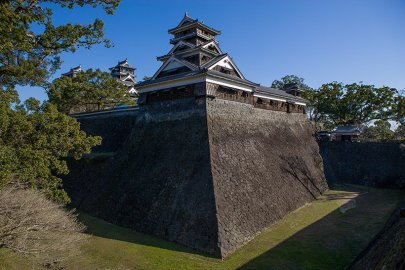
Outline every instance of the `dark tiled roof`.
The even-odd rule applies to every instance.
[[[333,131],[334,134],[354,133],[360,133],[360,129],[357,126],[351,125],[347,126],[340,126],[336,127]]]
[[[201,66],[202,67],[209,67],[214,64],[218,62],[227,56],[229,55],[226,53],[222,54],[216,56]]]
[[[138,83],[136,86],[139,87],[161,82],[168,81],[180,78],[185,78],[193,76],[199,74],[204,74],[204,73],[218,77],[222,77],[222,78],[251,85],[254,86],[259,86],[259,84],[257,84],[251,81],[234,76],[226,74],[213,70],[209,70],[205,68],[204,68],[193,71],[185,72],[165,77],[160,78],[153,80],[149,80]]]
[[[216,53],[205,48],[203,48],[204,44],[200,44],[200,45],[192,47],[189,48],[175,53],[174,52],[161,56],[157,57],[157,61],[158,59],[159,61],[162,59],[167,58],[173,55],[179,55],[188,53],[195,50],[203,51],[212,55],[218,55],[218,53]],[[209,41],[210,42],[213,40]]]
[[[185,77],[183,78],[189,77],[206,72],[206,70],[194,70],[196,71],[191,71],[177,74],[165,77],[160,78],[153,80],[149,80],[141,82],[140,81],[137,85],[136,83],[136,87],[140,87],[156,83],[172,80]]]
[[[300,102],[307,103],[307,100],[303,99],[303,98],[292,95],[288,93],[283,90],[278,89],[269,87],[261,86],[259,86],[256,91],[256,93],[261,94],[269,95],[271,96],[280,97]]]
[[[80,72],[84,70],[82,68],[80,64],[79,66],[72,68],[67,72],[66,73],[62,73],[63,76],[64,74],[64,76],[72,74],[76,72]]]
[[[215,29],[208,26],[203,23],[197,20],[194,22],[180,27],[176,27],[172,29],[169,29],[168,32],[171,33],[178,29],[183,28],[191,27],[196,24],[203,28],[204,28],[216,34],[221,34],[221,31]]]
[[[185,28],[195,24],[199,24],[200,26],[209,30],[217,34],[218,34],[222,33],[220,31],[210,27],[206,25],[202,22],[201,23],[198,19],[194,19],[187,15],[185,17],[191,20],[192,22],[185,25],[179,25],[173,28],[168,30],[169,34],[170,33],[180,28],[185,27]],[[183,19],[182,22],[184,19],[183,17]]]
[[[119,65],[123,64],[127,62],[127,59],[126,59],[122,61],[119,61],[118,64]]]
[[[116,66],[109,68],[111,70],[115,68],[117,68],[121,66],[125,66],[127,68],[131,69],[136,70],[136,68],[134,68],[131,66],[129,64],[127,60],[128,59],[126,59],[122,61],[118,61],[118,64]],[[127,65],[124,65],[125,64]]]
[[[256,83],[251,81],[234,76],[217,71],[213,70],[207,70],[207,74],[216,76],[235,81],[244,83],[249,84],[253,86],[258,86],[260,85]]]

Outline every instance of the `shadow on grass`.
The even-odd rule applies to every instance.
[[[96,236],[109,239],[127,242],[140,245],[149,246],[170,250],[178,252],[182,252],[200,255],[207,257],[214,258],[213,256],[188,248],[176,243],[166,241],[156,237],[138,232],[134,230],[109,223],[101,219],[89,215],[82,211],[78,211],[79,215],[79,220],[87,226],[86,233]]]
[[[245,246],[223,261],[218,260],[212,261],[201,260],[201,264],[195,264],[195,269],[296,269],[343,269],[347,267],[383,227],[391,214],[399,204],[404,193],[399,191],[380,190],[353,186],[341,186],[328,192],[317,201],[294,214],[294,218],[287,218],[280,221],[258,236]],[[183,260],[192,260],[197,263],[192,257],[177,257],[176,252],[193,255],[199,255],[208,258],[215,258],[208,255],[159,238],[114,225],[81,212],[80,219],[88,228],[88,233],[100,237],[151,247],[173,251],[173,253],[166,253],[164,258],[182,269],[182,265],[191,262]],[[350,203],[351,199],[356,201],[355,208],[350,209],[343,213],[338,208],[344,203]],[[321,211],[314,214],[310,211]],[[308,224],[305,228],[302,224]]]
[[[393,211],[399,206],[400,200],[389,196],[395,194],[381,192],[377,190],[371,194],[367,192],[368,188],[346,187],[342,187],[346,192],[336,194],[332,193],[324,195],[323,200],[340,200],[344,199],[351,200],[356,200],[356,208],[348,210],[346,213],[342,213],[338,208],[324,217],[292,235],[282,242],[239,267],[240,270],[257,269],[346,269],[362,250],[366,248],[376,234],[383,228]],[[358,194],[357,198],[354,193]]]

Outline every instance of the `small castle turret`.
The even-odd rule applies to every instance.
[[[73,78],[77,76],[77,74],[83,72],[83,70],[81,66],[81,65],[78,66],[70,69],[70,71],[62,74],[62,76],[67,76],[65,77]]]
[[[136,83],[136,77],[135,72],[136,68],[133,67],[129,64],[127,59],[126,59],[122,61],[119,61],[117,65],[113,67],[110,68],[110,73],[112,77],[117,79],[119,81],[128,86],[130,94],[135,93],[136,93],[134,86]]]
[[[126,59],[122,61],[119,61],[117,65],[111,68],[110,67],[110,72],[111,76],[123,82],[124,84],[129,85],[134,85],[136,82],[135,70],[137,69],[130,66],[127,59]]]

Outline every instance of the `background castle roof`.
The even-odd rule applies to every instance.
[[[220,35],[221,33],[220,31],[210,27],[201,22],[197,19],[194,19],[192,18],[186,13],[183,18],[177,26],[173,28],[168,30],[168,33],[173,34],[177,33],[178,32],[194,26],[199,26],[197,27],[203,28],[211,32],[215,35]]]

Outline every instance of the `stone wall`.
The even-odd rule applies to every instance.
[[[363,143],[357,142],[320,142],[320,148],[324,163],[325,174],[329,184],[335,184],[341,182],[379,187],[400,188],[405,188],[405,145],[394,142],[367,142]]]
[[[81,118],[82,126],[85,130],[104,137],[103,145],[97,151],[114,151],[114,155],[104,160],[97,158],[84,160],[71,165],[71,173],[64,180],[66,190],[72,198],[73,205],[84,211],[113,223],[157,236],[216,256],[220,256],[217,244],[217,223],[210,161],[205,104],[204,100],[197,100],[193,98],[174,102],[156,103],[147,106],[135,113],[117,116]],[[119,129],[123,134],[115,134]]]
[[[313,130],[304,114],[290,114],[259,109],[246,104],[224,100],[213,100],[207,102],[209,136],[213,179],[218,220],[219,240],[222,255],[226,256],[251,239],[257,234],[290,212],[319,196],[328,188],[323,173],[323,168],[318,146],[313,137]]]
[[[384,229],[365,251],[356,259],[348,269],[352,270],[373,269],[405,269],[405,218],[396,220],[396,222],[389,227]]]
[[[81,117],[82,128],[92,134],[104,136],[103,145],[97,148],[95,153],[85,160],[72,163],[71,172],[64,180],[66,189],[72,198],[74,206],[111,222],[157,236],[220,257],[225,257],[247,242],[264,229],[290,212],[319,196],[327,188],[318,147],[313,136],[313,131],[305,115],[277,112],[255,108],[249,104],[218,99],[200,98],[189,98],[174,101],[156,102],[141,107],[138,111],[113,115]]]

